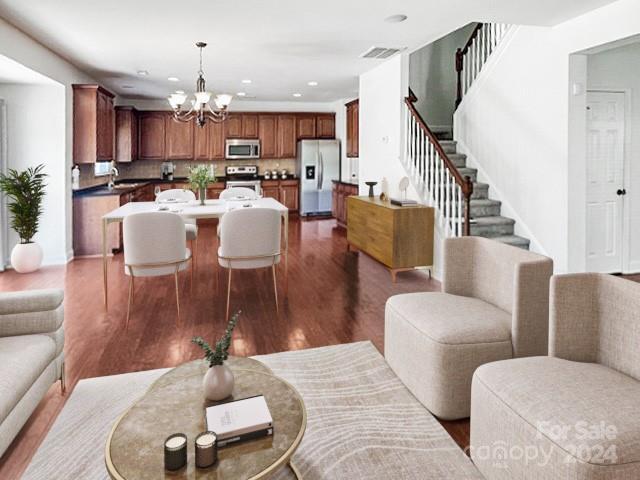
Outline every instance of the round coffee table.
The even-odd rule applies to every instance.
[[[113,480],[140,480],[165,478],[209,480],[256,479],[263,478],[288,465],[296,476],[301,477],[289,461],[302,439],[306,426],[306,412],[302,398],[288,382],[273,375],[265,365],[253,359],[230,357],[227,363],[236,377],[232,398],[239,399],[261,394],[265,395],[274,423],[274,432],[272,436],[240,443],[218,449],[218,463],[208,469],[195,469],[194,441],[197,434],[205,430],[205,407],[216,404],[205,400],[202,391],[202,379],[207,369],[207,364],[201,360],[186,363],[171,370],[158,379],[140,399],[115,422],[106,443],[105,460],[108,473]],[[167,472],[164,468],[164,441],[170,435],[178,432],[186,434],[188,438],[188,462],[186,467],[176,472]]]

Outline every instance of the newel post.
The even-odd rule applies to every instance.
[[[465,198],[464,202],[465,202],[464,230],[464,236],[470,236],[471,234],[470,227],[471,197],[473,193],[473,184],[469,176],[465,176],[464,181],[464,187],[463,191]]]
[[[456,101],[455,106],[458,107],[462,100],[463,93],[462,92],[462,75],[464,63],[463,60],[464,56],[462,51],[459,47],[456,52],[456,58],[455,60],[457,76],[457,88]]]

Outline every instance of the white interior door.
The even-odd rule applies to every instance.
[[[595,92],[588,92],[587,103],[587,179],[586,199],[587,253],[586,265],[588,271],[611,273],[622,272],[623,218],[624,199],[626,192],[624,188],[624,162],[625,94],[621,92]]]

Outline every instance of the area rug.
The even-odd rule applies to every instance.
[[[296,387],[304,399],[308,415],[308,424],[304,438],[292,461],[304,480],[329,479],[478,479],[482,478],[468,458],[459,448],[442,427],[406,389],[370,342],[356,343],[254,357]],[[144,393],[151,383],[167,370],[165,369],[84,380],[79,383],[23,476],[25,480],[76,479],[100,480],[108,478],[104,465],[103,448],[111,425],[126,408]],[[289,470],[283,470],[274,477],[278,480],[289,480],[293,477]]]

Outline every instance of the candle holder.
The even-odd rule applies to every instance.
[[[196,468],[208,468],[215,464],[217,460],[217,435],[211,431],[207,431],[199,434],[195,440],[195,448]]]
[[[179,470],[187,464],[187,435],[180,433],[179,433],[168,436],[164,443],[164,455],[165,469],[171,471]]]

